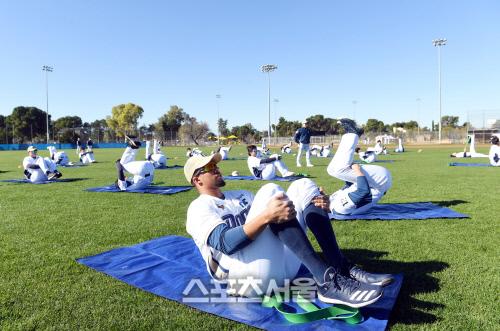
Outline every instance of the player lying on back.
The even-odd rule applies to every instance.
[[[463,152],[455,152],[450,155],[450,157],[463,158],[475,158],[488,157],[488,155],[480,153],[477,153],[475,147],[475,135],[473,134],[471,135],[467,135],[467,138],[466,145]],[[469,150],[470,151],[466,151],[468,143],[469,145],[470,143]]]
[[[57,151],[56,147],[54,146],[47,146],[48,151],[49,149],[50,159],[56,163],[56,165],[67,166],[72,164],[69,160],[69,158],[65,152],[66,151]]]
[[[366,163],[371,163],[375,161],[376,161],[377,157],[376,153],[373,151],[369,151],[363,152],[360,147],[356,147],[355,149],[355,153],[357,153],[360,159]]]
[[[363,165],[353,164],[353,158],[356,145],[358,144],[359,136],[363,133],[362,129],[357,128],[354,121],[347,119],[343,119],[338,122],[344,127],[346,132],[342,137],[337,152],[328,166],[327,170],[328,174],[341,180],[346,182],[345,186],[330,196],[330,205],[332,213],[336,213],[345,215],[354,214],[359,214],[365,212],[378,202],[382,198],[392,185],[392,178],[390,173],[386,168],[376,165]]]
[[[339,249],[328,215],[329,200],[310,179],[301,179],[292,183],[286,193],[278,185],[271,183],[262,186],[255,196],[251,192],[242,190],[222,192],[225,182],[217,164],[220,160],[219,153],[206,157],[189,158],[184,168],[185,177],[197,190],[200,195],[190,205],[187,212],[186,230],[193,238],[202,255],[209,273],[216,281],[227,282],[230,292],[237,295],[252,297],[258,294],[253,287],[243,286],[250,277],[256,280],[264,293],[273,282],[278,286],[283,286],[287,280],[294,280],[302,263],[311,272],[317,284],[319,298],[324,302],[359,307],[368,305],[378,300],[382,295],[382,286],[392,282],[391,274],[372,274],[364,271],[350,262]],[[323,253],[323,257],[319,256],[315,251],[306,235],[307,227],[313,233]]]
[[[146,156],[145,156],[148,161],[152,162],[155,168],[166,167],[167,165],[167,160],[166,156],[162,153],[158,140],[154,139],[153,142],[153,148],[151,151],[151,143],[148,139],[146,142],[146,146],[145,150]]]
[[[141,145],[140,141],[133,141],[130,137],[126,136],[128,146],[126,148],[121,158],[116,161],[115,165],[117,172],[117,179],[114,185],[122,191],[131,190],[138,190],[143,189],[152,183],[154,178],[154,165],[148,161],[135,161],[136,155],[138,150]],[[125,178],[125,172],[130,173],[133,177]]]
[[[331,156],[331,153],[332,145],[325,145],[325,146],[314,144],[310,149],[311,155],[318,157],[320,157],[327,158]]]

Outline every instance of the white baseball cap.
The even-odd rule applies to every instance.
[[[27,152],[34,152],[38,150],[37,148],[33,146],[29,146],[27,150]]]
[[[190,183],[191,183],[192,178],[197,169],[204,167],[204,166],[213,161],[213,162],[217,163],[222,160],[221,159],[222,157],[220,153],[215,153],[215,154],[208,156],[202,156],[192,157],[188,159],[184,167],[184,172],[186,180]]]

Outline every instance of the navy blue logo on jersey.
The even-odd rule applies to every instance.
[[[235,215],[229,214],[222,216],[222,220],[231,228],[233,228],[245,224],[246,218],[248,214],[250,207],[249,205],[239,213]]]

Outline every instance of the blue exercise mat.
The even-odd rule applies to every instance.
[[[175,169],[183,168],[183,166],[179,165],[178,165],[175,165],[171,166],[164,166],[156,168],[154,169],[157,170],[173,169]]]
[[[71,182],[83,180],[87,179],[85,178],[64,178],[62,179],[58,179],[48,180],[41,182],[34,183],[26,179],[16,179],[0,180],[0,182],[5,182],[16,183],[23,184],[21,183],[30,184],[47,184],[54,183],[67,182]]]
[[[330,218],[338,220],[355,220],[359,219],[372,220],[382,220],[419,219],[459,218],[468,218],[468,215],[462,214],[448,208],[439,206],[429,202],[417,202],[413,203],[378,204],[368,210],[364,214],[350,215],[330,214]]]
[[[100,187],[91,188],[87,188],[86,191],[93,192],[101,192],[124,193],[138,193],[159,194],[168,195],[186,191],[192,189],[192,186],[149,186],[141,190],[130,190],[122,191],[117,188],[113,183],[112,185]]]
[[[215,302],[224,298],[237,299],[223,296],[224,291],[217,290],[208,273],[202,257],[192,239],[178,236],[166,236],[128,247],[118,248],[93,256],[83,258],[76,260],[82,264],[113,277],[135,287],[208,313],[239,322],[258,328],[272,330],[384,330],[387,326],[389,315],[396,301],[403,279],[401,274],[395,275],[395,281],[384,289],[383,297],[370,306],[360,309],[365,321],[355,325],[349,325],[342,321],[330,320],[322,320],[301,324],[292,324],[285,320],[280,313],[272,308],[262,307],[260,303],[236,302],[238,303]],[[193,287],[187,287],[193,279],[199,280]],[[208,291],[208,295],[201,294],[204,289]]]
[[[457,166],[474,167],[494,167],[490,164],[486,163],[467,163],[453,162],[448,164],[450,165],[448,166]]]
[[[263,179],[257,178],[253,176],[226,176],[225,175],[224,180],[248,180],[263,181]],[[274,181],[289,182],[297,180],[302,178],[306,178],[308,177],[301,176],[297,176],[281,177],[277,176],[272,179],[268,181]]]

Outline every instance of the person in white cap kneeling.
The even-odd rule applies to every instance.
[[[43,158],[37,155],[37,148],[33,146],[29,146],[27,150],[28,154],[23,161],[24,175],[26,179],[33,183],[37,183],[55,179],[61,177],[62,175],[57,169],[57,165],[49,158]]]

